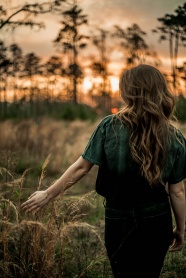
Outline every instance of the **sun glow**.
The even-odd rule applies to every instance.
[[[90,90],[92,88],[93,84],[90,78],[84,78],[83,84],[84,92],[86,92]]]
[[[83,83],[84,92],[86,93],[93,88],[93,84],[99,84],[97,83],[101,84],[102,82],[102,81],[101,77],[94,78],[86,77],[85,76]],[[112,94],[114,92],[118,92],[119,88],[119,78],[116,76],[110,76],[109,79],[110,86]]]
[[[111,86],[112,90],[112,92],[117,92],[119,89],[119,78],[115,76],[111,76],[110,79]]]

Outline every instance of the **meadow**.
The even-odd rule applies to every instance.
[[[98,123],[99,119],[93,122],[88,120],[84,121],[80,120],[69,121],[44,118],[37,120],[32,119],[19,121],[7,120],[0,123],[1,134],[0,139],[0,243],[0,277],[10,277],[21,278],[25,277],[52,278],[62,277],[67,278],[111,278],[112,276],[109,264],[105,253],[103,237],[104,229],[104,215],[103,200],[94,190],[97,168],[96,166],[76,185],[67,191],[64,195],[57,198],[51,203],[42,209],[38,215],[22,213],[20,206],[34,190],[45,189],[65,171],[82,153],[92,132]],[[185,278],[186,268],[186,247],[180,252],[167,254],[161,278]],[[182,130],[185,134],[185,127],[181,126]]]

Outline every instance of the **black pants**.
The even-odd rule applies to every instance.
[[[105,244],[113,273],[115,278],[136,278],[140,277],[145,278],[158,278],[160,274],[166,253],[172,241],[172,220],[169,202],[151,206],[141,209],[134,209],[129,211],[125,211],[106,208],[105,215]]]

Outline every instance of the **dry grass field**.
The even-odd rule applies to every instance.
[[[56,121],[49,119],[43,119],[39,121],[27,120],[19,122],[13,121],[0,122],[1,135],[0,140],[0,252],[0,277],[6,278],[11,277],[20,278],[27,277],[56,278],[60,277],[69,278],[112,278],[110,268],[106,257],[103,242],[103,233],[104,227],[102,199],[95,193],[94,189],[97,167],[93,168],[89,174],[63,196],[59,196],[56,200],[47,206],[37,215],[30,214],[26,215],[21,211],[20,206],[30,193],[39,188],[45,188],[61,175],[71,163],[75,161],[82,153],[92,132],[100,120],[93,122],[76,120],[72,122],[64,121]],[[167,255],[161,278],[185,278],[186,268],[186,248],[181,252]],[[186,129],[183,125],[181,128],[185,134]]]
[[[92,123],[85,121],[81,121],[77,120],[72,122],[64,121],[56,121],[48,119],[44,119],[38,122],[31,120],[23,121],[19,122],[7,121],[0,123],[1,134],[0,139],[0,150],[2,154],[12,156],[10,159],[11,161],[15,159],[15,164],[16,172],[23,173],[26,169],[30,169],[30,175],[37,180],[44,162],[47,157],[50,156],[49,166],[47,168],[47,177],[43,182],[48,185],[52,181],[57,178],[80,156],[83,151],[94,128],[95,128],[99,121]],[[96,170],[94,170],[84,179],[83,184],[82,192],[85,192],[87,187],[94,185]],[[8,162],[8,157],[0,163],[7,168],[7,166],[3,164]],[[28,186],[33,188],[38,185],[33,183]],[[10,164],[8,168],[12,167]]]

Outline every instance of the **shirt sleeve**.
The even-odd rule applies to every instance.
[[[174,184],[179,182],[186,178],[186,141],[183,135],[179,131],[178,140],[179,146],[177,150],[176,156],[172,169],[169,179],[169,183],[170,183]]]
[[[83,158],[91,163],[101,166],[103,164],[104,154],[104,131],[102,122],[101,122],[94,131],[90,138],[88,143],[82,155]]]

